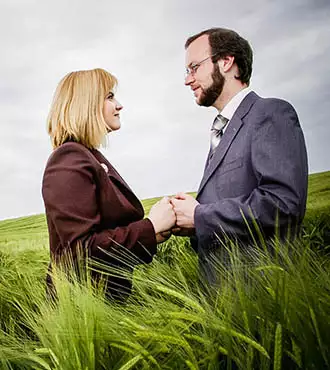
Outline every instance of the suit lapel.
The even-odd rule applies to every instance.
[[[232,142],[243,123],[241,119],[236,116],[232,118],[230,125],[226,130],[213,156],[205,170],[203,178],[199,188],[198,193],[199,194],[205,185],[216,169],[221,163],[224,157]]]
[[[108,173],[107,171],[108,176],[113,178],[127,189],[134,194],[132,190],[131,190],[129,186],[123,179],[113,166],[111,164],[103,155],[100,151],[96,150],[94,150],[93,153],[94,156],[101,165],[106,165],[108,169]]]
[[[197,194],[197,198],[210,178],[222,161],[232,142],[243,124],[242,118],[243,119],[259,96],[253,92],[250,92],[243,100],[237,109],[235,113],[230,121],[218,146],[216,149],[212,159],[206,166],[202,180],[199,188]],[[209,162],[209,156],[208,159]]]

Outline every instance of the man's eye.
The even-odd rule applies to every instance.
[[[194,72],[196,72],[199,67],[199,64],[196,64],[191,66],[191,70]]]

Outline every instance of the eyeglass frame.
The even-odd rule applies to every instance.
[[[193,64],[189,67],[186,67],[185,74],[185,78],[186,78],[190,75],[194,76],[198,70],[198,69],[202,64],[203,63],[209,59],[214,57],[220,53],[216,53],[212,55],[211,55],[199,62]],[[216,63],[214,62],[212,61],[212,63]]]

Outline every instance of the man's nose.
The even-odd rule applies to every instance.
[[[186,75],[185,80],[185,85],[188,86],[194,81],[194,78],[192,74],[190,73]]]

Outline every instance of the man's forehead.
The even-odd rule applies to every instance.
[[[192,63],[197,62],[210,55],[210,48],[208,39],[208,35],[202,35],[191,43],[186,50],[186,65],[188,65]]]

